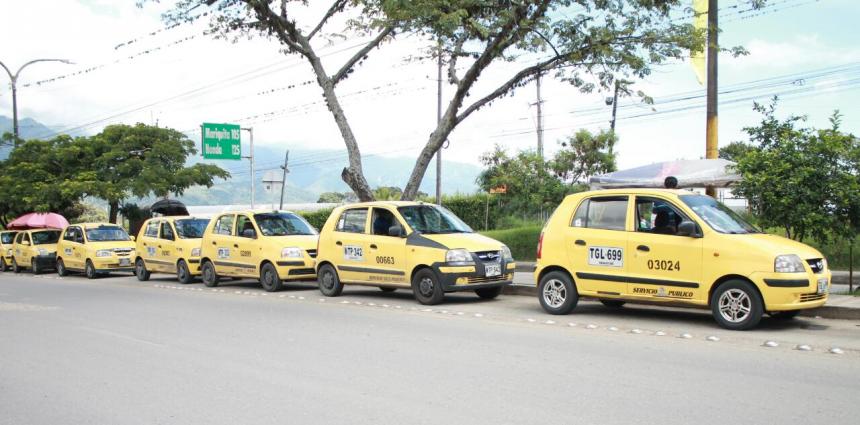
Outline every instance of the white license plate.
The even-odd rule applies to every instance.
[[[828,280],[825,278],[823,278],[818,280],[817,285],[817,293],[820,294],[826,294],[828,289]]]
[[[499,264],[485,264],[485,276],[488,277],[493,277],[501,275],[501,265]]]
[[[119,259],[119,265],[122,266],[130,266],[130,259]]]
[[[607,247],[593,246],[588,248],[587,254],[588,256],[588,264],[593,266],[616,267],[623,267],[623,248],[617,247]]]

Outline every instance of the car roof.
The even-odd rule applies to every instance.
[[[218,217],[223,215],[232,214],[241,214],[250,215],[272,213],[287,213],[297,215],[295,212],[287,210],[279,210],[275,209],[263,210],[258,209],[256,210],[242,210],[224,211],[217,213],[213,214],[212,217]]]
[[[435,205],[435,204],[418,201],[370,201],[368,202],[364,202],[344,204],[340,208],[370,207],[379,207],[383,206],[392,207],[399,207],[421,205]]]
[[[194,219],[209,220],[209,217],[197,216],[188,215],[186,216],[171,216],[153,217],[147,220],[147,222],[154,220],[161,220],[173,222],[177,220],[184,219]]]
[[[112,223],[94,223],[90,222],[92,223],[77,223],[70,225],[73,226],[77,226],[81,227],[85,229],[89,229],[96,228],[104,226],[121,227],[120,225]]]
[[[568,196],[582,196],[605,195],[611,195],[615,194],[620,195],[636,195],[640,194],[645,195],[671,195],[675,196],[686,195],[698,195],[698,193],[692,191],[680,189],[643,188],[621,188],[617,189],[601,189],[575,193]]]

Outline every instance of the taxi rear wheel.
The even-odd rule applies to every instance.
[[[69,273],[64,264],[64,262],[62,259],[58,259],[56,264],[57,274],[62,277],[68,276]]]
[[[0,259],[0,272],[6,272],[8,269],[8,265],[7,267],[5,259],[1,258]]]
[[[476,295],[483,299],[493,299],[497,297],[501,294],[502,287],[495,287],[476,289],[475,291]]]
[[[188,284],[193,281],[193,277],[191,274],[187,264],[184,260],[179,260],[177,267],[177,277],[178,281],[182,284]]]
[[[435,305],[441,303],[444,298],[444,292],[435,273],[430,269],[425,268],[415,273],[412,281],[412,285],[414,296],[419,303],[426,305]]]
[[[135,274],[139,281],[149,281],[151,274],[146,268],[144,260],[138,258],[135,263]]]
[[[201,268],[202,280],[205,286],[210,287],[217,287],[219,282],[219,278],[216,272],[214,265],[211,261],[207,261],[203,263]]]
[[[281,290],[283,286],[282,282],[275,267],[270,263],[266,263],[261,270],[260,282],[264,289],[268,292],[273,292]]]
[[[17,263],[17,262],[13,257],[12,262],[12,269],[13,273],[20,273],[22,270]]]
[[[575,285],[572,280],[566,273],[556,271],[545,274],[540,281],[538,288],[538,298],[543,309],[550,314],[559,315],[569,314],[577,305],[579,296]]]
[[[97,277],[97,273],[95,268],[90,259],[86,260],[85,270],[85,274],[88,279],[94,279]]]
[[[747,330],[753,328],[760,322],[763,312],[763,303],[755,287],[746,281],[738,280],[730,280],[722,284],[713,292],[710,302],[713,316],[719,325],[729,330]]]
[[[320,267],[318,275],[318,282],[319,288],[322,294],[329,297],[335,297],[340,295],[343,290],[343,285],[338,276],[336,271],[333,266],[326,264]]]

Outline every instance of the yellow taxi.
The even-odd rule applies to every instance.
[[[412,290],[415,298],[422,304],[432,305],[442,302],[446,292],[473,291],[482,298],[491,299],[499,295],[503,286],[512,283],[515,264],[508,247],[493,239],[478,234],[445,207],[418,202],[368,202],[337,207],[331,214],[320,233],[317,273],[320,291],[327,296],[339,296],[345,284],[375,286],[385,291],[390,291],[400,288]]]
[[[13,272],[18,273],[24,269],[29,267],[33,274],[39,274],[48,269],[53,269],[55,265],[57,245],[61,232],[59,229],[36,229],[32,230],[24,230],[17,233],[14,240],[12,248],[12,268]]]
[[[580,296],[600,299],[608,307],[619,307],[627,301],[668,303],[709,308],[719,325],[731,330],[745,330],[756,326],[765,312],[775,318],[793,318],[800,310],[821,307],[827,300],[831,276],[826,260],[820,252],[804,244],[778,236],[763,233],[730,209],[712,198],[689,191],[664,189],[613,189],[585,192],[567,196],[551,217],[541,233],[535,277],[538,285],[538,297],[544,310],[552,314],[566,314],[573,310]]]
[[[140,281],[147,281],[152,273],[162,273],[175,274],[180,283],[185,284],[191,283],[195,277],[200,275],[200,261],[202,237],[209,222],[209,218],[183,217],[164,217],[149,219],[142,226],[136,242],[135,274]]]
[[[16,231],[2,231],[0,234],[0,272],[4,272],[11,269],[13,256],[13,245],[15,237],[17,233]]]
[[[316,230],[301,217],[291,212],[283,211],[257,212],[251,211],[223,213],[214,217],[209,224],[202,239],[201,265],[202,280],[207,287],[214,287],[218,285],[220,278],[225,277],[258,279],[265,290],[271,292],[283,289],[283,281],[312,279],[316,276],[314,268],[318,236]]]
[[[79,272],[84,272],[87,278],[91,279],[114,272],[134,272],[135,245],[134,238],[129,236],[125,229],[115,224],[107,223],[82,223],[68,226],[63,232],[57,250],[56,268],[59,275],[64,276],[68,275],[70,271]]]

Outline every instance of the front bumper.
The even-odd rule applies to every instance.
[[[199,256],[194,258],[189,258],[187,262],[190,275],[193,276],[199,276],[202,274],[201,267],[201,262]]]
[[[826,303],[831,287],[831,272],[828,270],[820,274],[806,273],[755,273],[750,277],[759,288],[762,293],[766,311],[784,311],[808,309],[820,307]],[[826,281],[826,292],[818,294],[818,280]]]
[[[484,263],[479,261],[472,265],[464,266],[445,263],[437,263],[432,266],[445,292],[468,291],[479,289],[505,286],[513,284],[514,271],[516,266],[514,262],[505,263],[504,261],[500,262],[501,268],[501,275],[487,278]]]
[[[34,256],[33,260],[40,269],[56,269],[56,253],[50,253],[50,254]]]
[[[130,256],[121,256],[99,257],[92,259],[93,265],[97,271],[102,273],[107,272],[134,272],[134,252]]]
[[[281,280],[312,280],[316,279],[316,260],[304,258],[302,259],[287,259],[276,261],[276,269]]]

